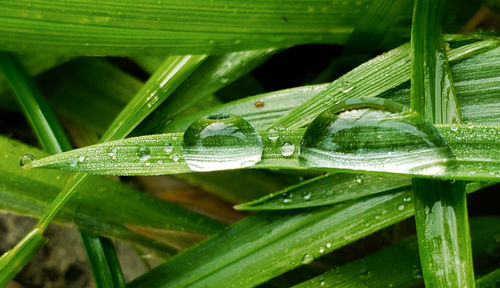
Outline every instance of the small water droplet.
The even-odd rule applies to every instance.
[[[171,156],[171,158],[174,162],[178,162],[180,158],[179,155],[175,154]]]
[[[451,125],[450,128],[452,131],[457,131],[458,129],[458,127],[455,123]]]
[[[112,159],[116,159],[117,148],[115,147],[116,148],[112,148],[110,152],[109,151],[108,156],[112,157],[110,158]]]
[[[409,197],[404,197],[403,200],[405,202],[410,202],[411,201],[411,197],[407,196]]]
[[[81,156],[78,158],[78,162],[79,162],[81,163],[85,161],[85,156]]]
[[[304,191],[302,194],[304,200],[306,200],[306,201],[311,199],[311,194],[312,196],[311,192],[307,191]]]
[[[20,166],[23,167],[33,162],[36,158],[31,154],[24,154],[20,159]]]
[[[68,163],[70,167],[75,167],[77,164],[78,160],[75,158],[72,157],[68,158]]]
[[[320,247],[318,251],[320,252],[318,253],[322,253],[321,254],[325,252],[325,248],[324,247]]]
[[[151,157],[151,153],[149,148],[145,147],[139,147],[137,150],[137,156],[138,156],[140,161],[146,161]]]
[[[256,163],[260,161],[263,149],[260,137],[253,126],[241,117],[231,114],[219,113],[198,119],[191,124],[184,133],[183,146],[184,157],[191,170],[196,171],[213,171],[240,168],[251,163]]]
[[[273,142],[276,142],[277,141],[279,137],[279,133],[276,129],[272,128],[270,130],[269,128],[268,135],[268,139]]]
[[[291,203],[292,201],[292,197],[291,193],[287,192],[283,192],[282,195],[282,202],[285,204]]]
[[[420,267],[414,267],[413,271],[412,272],[412,277],[415,279],[422,279],[422,271]]]
[[[224,84],[228,83],[229,79],[226,77],[221,77],[220,80],[220,82]]]
[[[361,178],[358,177],[356,180],[357,183],[360,184],[363,182]]]
[[[257,101],[256,101],[254,105],[259,108],[264,107],[265,104],[263,100],[259,100]]]
[[[163,148],[164,152],[166,152],[168,154],[172,153],[173,149],[173,144],[171,142],[167,141],[166,142],[164,146],[164,150]]]
[[[295,145],[289,142],[285,142],[281,147],[281,154],[285,157],[291,156],[294,153],[295,149]]]
[[[399,204],[401,205],[398,205],[397,209],[400,211],[404,210],[405,208],[404,204]]]
[[[309,264],[313,262],[314,258],[313,256],[309,254],[305,254],[302,259],[301,262],[303,264]]]
[[[325,284],[326,284],[324,280],[323,280],[321,281],[320,282],[320,286],[325,286]]]
[[[344,82],[343,80],[340,86],[340,88],[341,92],[346,93],[350,92],[354,87],[354,85],[349,81],[345,80]]]
[[[327,242],[326,245],[327,248],[331,248],[332,244],[329,242]]]

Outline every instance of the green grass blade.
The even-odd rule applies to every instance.
[[[412,215],[411,206],[399,211],[398,206],[410,195],[410,191],[378,196],[354,202],[334,206],[283,213],[262,212],[246,218],[214,237],[186,251],[131,283],[130,287],[218,287],[230,284],[237,287],[253,287],[269,279],[303,264],[307,264],[316,258],[387,226],[400,221]]]
[[[122,288],[126,288],[126,283],[122,271],[120,263],[118,259],[115,247],[112,241],[108,238],[100,237],[100,241],[104,251],[110,272],[111,273],[114,286],[112,287]]]
[[[421,179],[413,179],[412,183],[415,201],[415,219],[417,230],[420,257],[425,284],[430,287],[475,287],[465,190],[465,184],[462,182]],[[421,114],[429,121],[436,124],[459,122],[460,117],[442,38],[440,22],[444,1],[416,0],[414,6],[411,43],[412,47],[412,69],[410,99],[410,104],[413,109]]]
[[[25,167],[30,168],[46,168],[85,172],[102,175],[157,175],[187,173],[191,172],[183,157],[183,133],[171,133],[143,136],[130,138],[98,144],[35,160]],[[460,156],[442,164],[443,170],[438,174],[425,169],[428,158],[417,156],[403,160],[399,157],[380,152],[387,159],[392,159],[415,165],[422,162],[423,170],[413,171],[396,171],[384,165],[379,165],[376,159],[366,162],[373,165],[369,169],[365,167],[349,168],[342,166],[317,166],[316,170],[327,171],[346,171],[352,173],[361,172],[371,174],[403,175],[442,179],[456,179],[476,181],[498,181],[500,176],[500,152],[500,126],[472,126],[450,125],[437,125],[436,128],[448,143],[452,152]],[[261,161],[252,167],[262,168],[307,169],[299,160],[297,151],[304,133],[304,129],[297,129],[281,132],[279,145],[269,139],[269,133],[265,131],[260,132],[264,147]],[[281,143],[289,143],[294,145],[295,149],[293,154],[289,156],[282,156]],[[393,131],[387,131],[383,137],[392,137]],[[147,151],[147,159],[141,157],[141,151]],[[171,146],[172,150],[165,151],[165,145]],[[221,150],[225,147],[225,143],[221,143]]]
[[[262,63],[278,51],[278,49],[269,49],[245,51],[225,54],[218,56],[209,56],[179,87],[165,102],[161,105],[137,128],[136,135],[149,134],[159,130],[162,126],[194,104],[200,101],[205,97],[230,84],[249,72]]]
[[[356,287],[367,286],[375,288],[419,286],[423,284],[418,253],[418,245],[416,237],[411,237],[396,244],[383,249],[360,259],[336,268],[293,287],[295,288],[344,287]],[[499,227],[491,224],[499,221],[498,217],[471,218],[471,232],[473,247],[474,257],[482,257],[484,253],[480,247],[494,245],[494,235],[499,232]],[[489,282],[491,286],[479,286],[489,275],[479,279],[475,284],[479,287],[496,287]]]
[[[143,55],[220,54],[231,51],[281,47],[305,43],[345,43],[353,29],[356,22],[363,14],[370,1],[325,1],[300,2],[289,0],[280,2],[268,1],[255,5],[243,0],[231,1],[230,3],[218,2],[171,0],[159,2],[140,3],[133,1],[108,0],[97,3],[83,4],[77,1],[62,3],[56,0],[19,2],[11,0],[3,3],[0,13],[0,50],[31,51],[78,55]],[[407,17],[411,12],[405,10]]]
[[[149,228],[168,231],[185,231],[194,235],[205,234],[212,234],[221,230],[225,226],[220,223],[206,217],[152,197],[128,186],[106,178],[94,176],[88,176],[88,181],[84,181],[79,188],[86,193],[76,193],[61,210],[54,221],[69,226],[75,225],[81,229],[103,236],[120,239],[163,250],[172,251],[168,246],[146,237],[130,229],[131,226]],[[44,157],[47,153],[19,142],[0,136],[0,159],[0,210],[6,211],[31,217],[39,218],[54,198],[71,178],[73,174],[52,170],[34,170],[28,171],[19,168],[19,155],[30,154]]]
[[[90,263],[90,267],[97,287],[121,287],[119,286],[115,286],[109,264],[107,261],[103,247],[99,236],[88,236],[82,237],[82,242],[87,252],[88,258]]]
[[[327,88],[306,101],[275,122],[269,127],[299,128],[309,123],[318,115],[329,107],[341,101],[354,98],[374,97],[405,82],[410,79],[411,70],[410,63],[410,45],[406,44],[383,54],[357,67],[331,83]],[[450,51],[448,57],[450,62],[470,55],[477,52],[495,48],[500,45],[500,41],[494,40],[485,40],[489,43],[478,42],[471,44],[466,49],[454,50]]]
[[[168,57],[165,61],[151,77],[148,82],[144,85],[134,98],[128,103],[126,108],[119,114],[103,136],[101,138],[101,142],[119,139],[126,137],[132,130],[164,101],[205,59],[207,55],[202,55],[190,56],[174,56]]]
[[[0,286],[5,287],[21,270],[34,256],[45,244],[48,240],[43,236],[43,232],[39,229],[33,229],[31,232],[24,236],[22,240],[17,243],[15,247],[3,254],[0,260]]]
[[[344,174],[340,173],[336,174],[319,176],[265,196],[256,200],[235,206],[235,209],[242,210],[282,210],[330,205],[356,199],[374,194],[383,192],[411,185],[411,179],[404,177],[387,177],[368,175]]]
[[[478,279],[476,283],[476,287],[479,288],[483,288],[498,287],[500,284],[500,268],[498,268],[490,273]]]

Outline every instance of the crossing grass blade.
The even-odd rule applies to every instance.
[[[418,255],[418,245],[416,237],[414,236],[360,259],[333,269],[321,275],[294,286],[294,288],[302,288],[309,287],[313,288],[326,287],[357,287],[365,285],[376,288],[389,287],[410,287],[423,285],[422,272]],[[499,232],[499,227],[490,224],[499,221],[498,217],[482,217],[480,218],[471,218],[471,233],[474,258],[485,257],[485,250],[480,248],[495,245],[495,233]],[[476,287],[496,287],[488,279],[492,274],[481,278],[476,281]],[[484,286],[480,283],[487,283],[491,286]]]

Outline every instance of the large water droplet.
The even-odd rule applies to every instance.
[[[402,105],[392,101],[375,98],[366,98],[364,99],[352,99],[334,106],[320,115],[310,124],[303,137],[300,150],[300,159],[305,166],[373,171],[385,171],[397,173],[436,175],[444,173],[446,169],[446,162],[454,158],[443,139],[433,125],[427,122],[418,114],[405,109]]]
[[[36,158],[31,154],[25,154],[20,158],[20,162],[19,162],[21,167],[23,167],[33,162]]]
[[[173,144],[171,142],[167,141],[166,142],[164,146],[164,150],[163,148],[164,152],[166,152],[168,154],[172,153],[173,149]]]
[[[149,148],[145,147],[139,147],[137,151],[137,156],[138,156],[140,161],[146,161],[151,157],[151,153]]]
[[[346,81],[342,81],[341,85],[340,83],[340,88],[341,92],[346,93],[350,92],[354,87],[354,84],[349,81],[345,80]]]
[[[71,157],[69,158],[68,159],[68,163],[70,167],[75,167],[77,165],[78,161],[76,158]]]
[[[312,193],[308,191],[304,191],[302,194],[304,200],[306,200],[306,201],[311,199]]]
[[[313,262],[314,258],[313,256],[309,254],[305,254],[302,259],[301,262],[303,264],[309,264]]]
[[[263,150],[262,143],[259,135],[250,123],[238,116],[230,114],[216,114],[198,119],[191,124],[184,133],[183,146],[184,159],[192,171],[211,171],[247,167],[252,163],[256,163],[260,161]]]

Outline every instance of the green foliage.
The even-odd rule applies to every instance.
[[[67,1],[7,0],[0,9],[0,210],[41,219],[31,232],[0,259],[0,286],[5,286],[48,240],[42,233],[51,222],[79,228],[97,287],[409,287],[448,287],[495,287],[498,282],[498,215],[472,207],[469,218],[466,195],[500,183],[500,37],[497,31],[450,35],[475,23],[488,26],[487,9],[472,1],[291,1],[198,0],[128,1],[105,0],[97,2]],[[165,262],[127,284],[110,238],[127,241],[153,250]],[[170,175],[161,177],[129,177],[126,184],[96,175]],[[17,119],[19,110],[26,114],[31,131]],[[481,193],[474,194],[484,204],[492,201]],[[484,1],[495,9],[495,1]],[[255,210],[250,216],[243,210]]]

